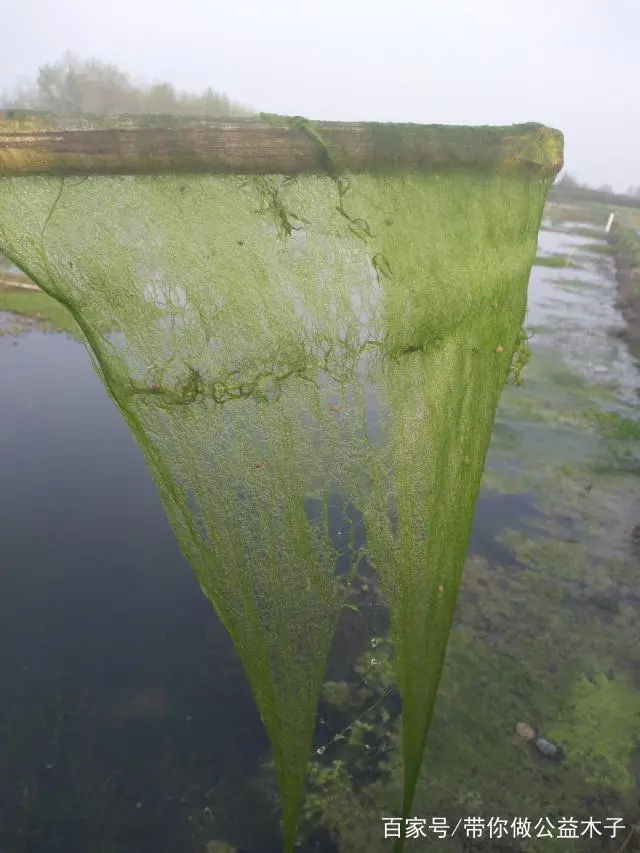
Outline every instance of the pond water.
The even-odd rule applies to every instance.
[[[4,696],[0,712],[0,837],[9,850],[68,851],[93,849],[90,842],[105,842],[114,832],[120,850],[181,850],[184,843],[183,806],[198,810],[198,789],[209,790],[226,765],[249,774],[266,743],[241,669],[228,640],[177,547],[142,459],[125,425],[98,382],[81,346],[61,336],[29,333],[14,348],[8,339],[0,339],[1,443],[0,447],[2,556],[0,575],[0,670]]]
[[[6,853],[195,853],[207,838],[228,838],[248,853],[278,851],[278,841],[270,805],[257,778],[268,748],[244,675],[230,641],[179,552],[136,444],[95,376],[83,347],[63,336],[32,331],[17,338],[0,337],[0,543],[0,685],[0,848]],[[639,600],[610,561],[589,585],[574,573],[562,588],[567,600],[539,599],[545,572],[536,574],[539,584],[504,593],[512,577],[521,577],[535,548],[549,541],[587,545],[604,561],[619,560],[629,567],[636,558],[625,537],[637,508],[638,493],[625,465],[617,473],[605,438],[577,421],[583,402],[630,420],[637,417],[638,373],[622,342],[607,333],[621,319],[613,307],[615,282],[594,256],[581,256],[585,238],[541,231],[540,250],[548,255],[572,249],[583,270],[534,267],[530,285],[529,322],[535,329],[530,381],[504,392],[469,548],[472,565],[460,599],[457,638],[469,631],[499,653],[508,623],[519,612],[519,631],[539,631],[539,617],[519,608],[523,591],[555,618],[549,641],[576,634],[573,615],[599,594],[601,616],[612,596],[625,619],[621,642],[630,636]],[[603,479],[591,506],[592,541],[581,530],[585,510],[573,493],[551,488],[554,465],[568,468],[568,481]],[[538,643],[539,666],[532,683],[552,666],[544,641]],[[612,652],[612,658],[631,671],[636,662]],[[473,724],[464,716],[455,722],[469,733]],[[502,722],[509,733],[519,720],[510,716]],[[453,648],[447,667],[463,660]],[[247,819],[238,829],[239,801]],[[478,628],[476,607],[489,627]]]

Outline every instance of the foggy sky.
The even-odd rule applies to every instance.
[[[3,35],[0,57],[0,91],[12,90],[18,82],[35,79],[39,65],[60,60],[65,51],[115,64],[138,82],[170,81],[176,88],[199,92],[208,86],[258,111],[303,115],[319,119],[397,121],[457,124],[507,124],[535,120],[564,131],[566,168],[591,185],[610,184],[619,192],[640,181],[640,48],[640,2],[636,0],[433,0],[185,0],[97,0],[0,0]]]

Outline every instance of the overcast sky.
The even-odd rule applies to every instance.
[[[59,60],[65,51],[115,64],[139,82],[169,81],[180,89],[200,91],[209,86],[256,110],[302,115],[317,119],[403,121],[457,124],[507,124],[535,120],[563,130],[566,142],[566,167],[581,179],[595,185],[610,183],[617,191],[640,182],[640,0],[440,0],[224,0],[97,0],[0,0],[3,36],[0,57],[0,91],[12,89],[19,79],[34,80],[39,65]]]

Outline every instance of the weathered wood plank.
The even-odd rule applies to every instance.
[[[43,114],[15,111],[0,111],[0,176],[31,175],[168,174],[183,173],[262,174],[294,175],[303,173],[444,171],[465,168],[493,171],[526,171],[545,177],[556,175],[562,166],[563,138],[560,132],[535,123],[505,127],[478,127],[404,124],[312,122],[302,119],[276,116],[212,120],[188,119],[166,116],[126,116],[111,118],[62,119]]]

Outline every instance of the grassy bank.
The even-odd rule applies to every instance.
[[[623,315],[626,322],[626,328],[620,332],[620,336],[625,340],[633,356],[640,359],[640,236],[635,229],[614,222],[609,235],[609,242],[614,260],[618,285],[618,293],[616,305]]]
[[[62,332],[77,337],[78,331],[73,319],[67,310],[45,293],[33,286],[26,287],[18,286],[13,282],[0,280],[0,312],[10,315],[7,322],[0,326],[0,334],[14,334],[33,329],[39,329],[43,331]]]
[[[549,256],[537,256],[534,261],[534,266],[539,266],[555,268],[564,268],[579,269],[579,265],[572,261],[571,261],[569,256],[561,255],[551,255]]]
[[[579,187],[567,187],[556,184],[551,190],[549,196],[549,201],[554,203],[578,206],[584,208],[596,206],[609,207],[613,206],[628,209],[640,210],[640,196],[614,193],[595,189],[590,189]]]

